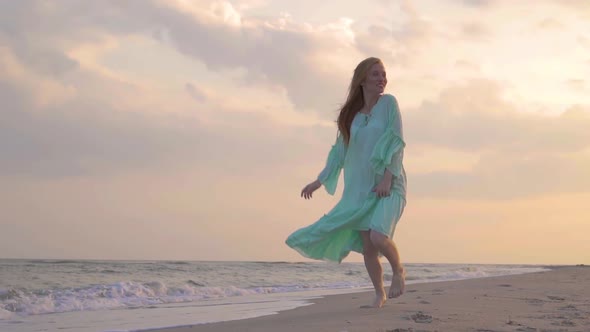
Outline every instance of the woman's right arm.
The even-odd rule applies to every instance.
[[[346,154],[346,146],[343,140],[342,135],[338,134],[335,144],[332,147],[329,153],[324,169],[319,174],[317,179],[321,185],[323,184],[327,192],[332,196],[335,192],[340,174],[343,167]]]
[[[319,174],[317,179],[304,187],[300,195],[306,199],[311,198],[314,191],[318,189],[323,184],[329,194],[333,195],[335,191],[342,168],[344,164],[344,160],[346,155],[346,148],[341,135],[338,135],[335,143],[330,150],[324,169]]]

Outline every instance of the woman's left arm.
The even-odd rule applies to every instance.
[[[403,151],[405,147],[405,143],[403,139],[403,129],[401,116],[397,100],[391,95],[385,96],[390,99],[388,102],[388,113],[387,126],[384,133],[377,143],[371,157],[371,163],[374,169],[377,174],[382,174],[383,176],[380,182],[374,189],[378,197],[389,196],[394,179],[400,176],[402,171]]]

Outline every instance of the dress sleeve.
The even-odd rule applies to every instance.
[[[330,195],[334,195],[337,185],[340,174],[343,167],[346,153],[346,147],[343,140],[342,136],[339,134],[334,145],[332,147],[330,151],[327,159],[325,168],[321,172],[318,177],[318,179],[324,186],[326,190]]]
[[[387,105],[388,109],[387,127],[384,133],[380,138],[375,146],[370,159],[371,165],[377,174],[383,175],[386,169],[390,171],[394,177],[399,177],[402,171],[403,153],[406,144],[403,139],[403,134],[402,121],[397,101],[394,96],[388,95],[387,98],[389,98]]]

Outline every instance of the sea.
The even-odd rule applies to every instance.
[[[0,332],[66,331],[85,332],[96,331],[103,332],[146,331],[167,327],[176,327],[249,318],[268,315],[310,304],[311,300],[328,295],[373,290],[363,263],[347,262],[340,264],[321,262],[237,262],[195,261],[110,261],[88,260],[22,260],[0,259]],[[552,267],[535,265],[430,264],[406,264],[407,284],[467,279],[545,271]],[[385,268],[385,280],[391,279],[391,271]]]

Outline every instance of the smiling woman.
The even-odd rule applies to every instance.
[[[342,169],[344,169],[344,190],[342,198],[334,208],[315,223],[292,234],[286,241],[289,246],[309,258],[340,262],[353,250],[363,254],[366,267],[375,289],[376,297],[371,307],[382,307],[387,297],[383,284],[383,271],[379,258],[380,253],[388,259],[393,273],[389,297],[399,297],[404,291],[404,272],[396,246],[391,240],[396,224],[401,217],[406,203],[406,179],[403,163],[404,144],[401,118],[396,99],[391,95],[383,94],[387,81],[385,67],[379,58],[367,58],[356,66],[349,90],[348,98],[341,109],[338,119],[338,134],[336,142],[329,154],[326,166],[317,179],[303,188],[301,196],[307,199],[323,184],[329,193],[333,194]]]

